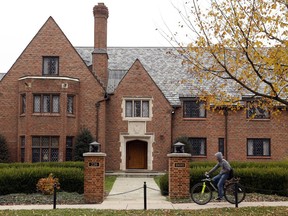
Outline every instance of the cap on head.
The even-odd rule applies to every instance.
[[[218,161],[221,161],[223,158],[223,156],[221,152],[217,152],[215,155]]]

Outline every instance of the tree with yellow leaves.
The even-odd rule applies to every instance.
[[[224,105],[228,106],[237,104],[245,96],[252,99],[262,98],[262,105],[271,108],[276,104],[285,107],[288,105],[288,34],[288,0],[210,0],[210,5],[203,8],[202,1],[192,0],[190,3],[186,2],[183,8],[183,10],[175,7],[178,11],[182,18],[179,26],[183,28],[188,27],[190,31],[189,38],[193,38],[187,46],[183,46],[172,36],[171,40],[178,43],[176,45],[182,47],[178,50],[184,57],[184,63],[189,64],[190,72],[195,76],[195,80],[203,84],[198,86],[202,97],[208,99],[215,107]]]

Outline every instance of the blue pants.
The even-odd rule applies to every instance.
[[[213,176],[213,180],[212,178],[214,184],[217,185],[218,189],[218,196],[219,198],[223,198],[224,191],[223,187],[224,189],[224,184],[227,179],[229,176],[229,174],[227,173],[223,173],[225,174],[219,174],[214,177]]]

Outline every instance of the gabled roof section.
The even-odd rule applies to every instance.
[[[171,47],[110,47],[107,49],[109,58],[108,63],[109,77],[107,89],[107,93],[113,93],[116,88],[123,77],[135,61],[137,58],[147,71],[162,92],[169,101],[171,105],[180,105],[180,101],[179,96],[191,96],[191,89],[193,89],[190,82],[183,82],[183,80],[191,79],[192,74],[188,73],[188,68],[187,64],[182,64],[183,57],[178,54],[176,49]],[[76,47],[76,49],[86,64],[88,66],[92,64],[92,57],[93,47]]]

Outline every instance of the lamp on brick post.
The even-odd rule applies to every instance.
[[[89,144],[89,152],[101,152],[100,146],[101,147],[100,143],[99,143],[96,141],[95,141]]]

